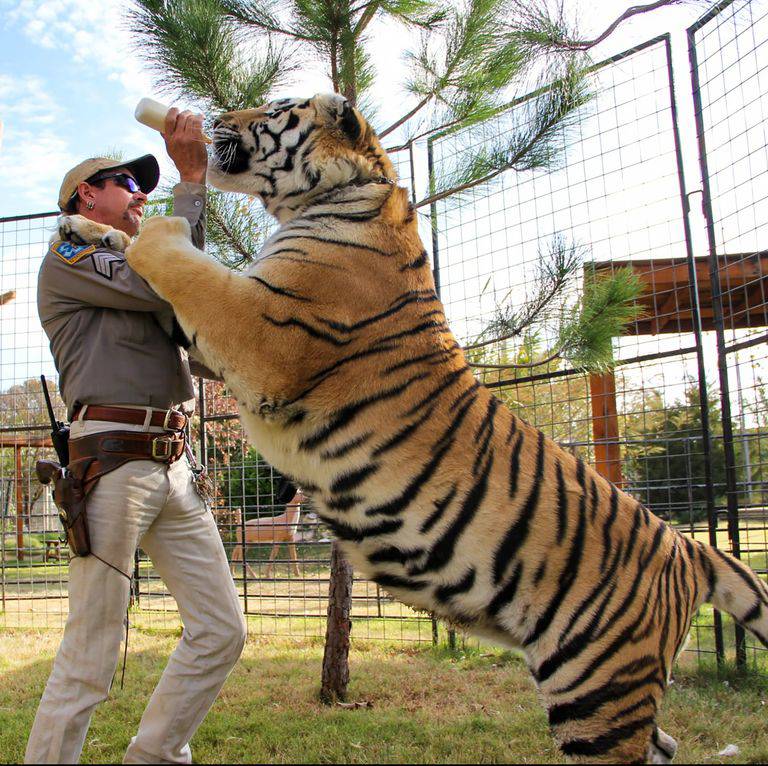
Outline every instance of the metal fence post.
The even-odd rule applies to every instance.
[[[198,378],[198,404],[200,423],[199,441],[200,457],[200,464],[207,469],[207,432],[206,425],[207,421],[206,410],[206,402],[205,383],[203,378]]]
[[[0,588],[2,611],[5,612],[6,606],[6,560],[5,537],[5,528],[6,512],[9,498],[10,486],[7,488],[5,501],[0,509]]]
[[[432,253],[433,277],[438,298],[441,297],[440,283],[439,262],[438,228],[437,217],[437,209],[436,202],[430,203],[430,221]],[[436,186],[434,172],[433,140],[431,137],[427,143],[427,151],[429,183],[430,197],[435,193]]]
[[[722,296],[719,277],[717,246],[709,176],[697,55],[694,34],[701,21],[687,29],[688,48],[692,82],[692,91],[699,155],[699,162],[703,187],[703,207],[707,233],[714,322],[716,335],[718,372],[720,388],[720,398],[725,458],[728,534],[733,556],[740,558],[739,512],[736,467],[727,363]],[[736,666],[744,666],[746,662],[746,651],[745,630],[735,624]]]
[[[439,299],[441,296],[439,265],[439,250],[437,204],[435,201],[430,204],[430,222],[432,257],[432,270],[436,293]],[[434,172],[434,162],[433,137],[430,137],[427,142],[428,176],[428,185],[430,197],[434,194],[436,189],[436,182]],[[438,620],[433,616],[431,617],[432,627],[432,640],[434,645],[437,645],[438,639]],[[453,636],[455,642],[455,633]]]

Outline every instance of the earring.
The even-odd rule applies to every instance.
[[[86,206],[88,210],[90,210],[94,209],[95,206],[93,202],[87,202]]]

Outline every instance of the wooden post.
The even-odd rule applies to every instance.
[[[22,448],[41,447],[53,448],[52,442],[49,437],[36,437],[23,433],[0,433],[0,448],[13,448],[15,453],[16,506],[17,557],[19,561],[24,560],[23,527],[25,512],[22,479],[22,459],[21,452]],[[31,518],[31,507],[29,511]]]
[[[24,513],[23,502],[22,471],[21,450],[21,445],[15,445],[15,471],[16,493],[16,507],[17,517],[16,521],[17,531],[17,561],[24,561],[23,520]]]
[[[320,696],[322,702],[329,704],[345,700],[349,681],[349,654],[351,623],[351,603],[353,580],[352,568],[341,552],[338,542],[332,544],[327,626],[322,671],[322,680]]]
[[[621,456],[619,444],[619,436],[614,372],[590,375],[590,387],[595,459],[595,468],[599,473],[618,487],[622,487],[623,481],[621,467]]]

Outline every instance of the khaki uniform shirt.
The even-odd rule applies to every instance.
[[[60,376],[59,387],[70,417],[76,404],[121,404],[167,408],[191,401],[187,411],[194,405],[194,392],[187,353],[172,339],[173,311],[126,262],[124,254],[104,248],[52,247],[44,258],[38,279],[38,311]],[[181,183],[174,187],[174,215],[186,217],[192,227],[192,241],[199,248],[204,247],[205,209],[205,186],[191,183]]]

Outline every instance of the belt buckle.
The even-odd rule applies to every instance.
[[[178,431],[182,430],[185,426],[187,422],[187,417],[184,413],[177,411],[173,409],[168,409],[166,412],[162,427],[165,430],[174,431]],[[170,424],[170,418],[177,414],[183,418],[183,425],[179,428],[172,428]]]
[[[172,456],[172,438],[165,436],[162,436],[152,439],[152,459],[158,461],[167,461]],[[162,445],[163,450],[161,454],[159,452],[159,446]]]

